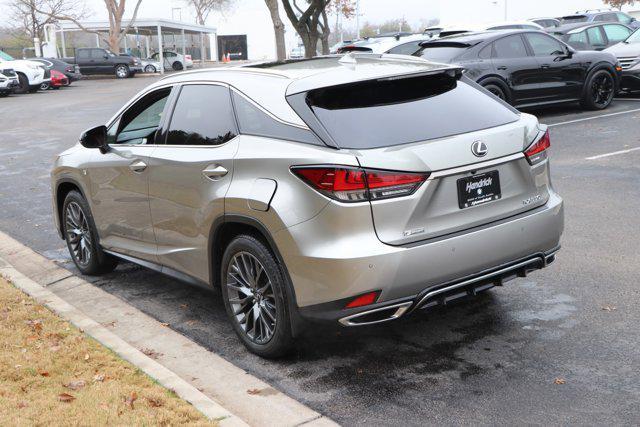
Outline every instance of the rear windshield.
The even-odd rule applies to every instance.
[[[588,16],[582,15],[578,15],[576,16],[568,16],[561,18],[561,23],[565,24],[568,23],[574,23],[587,22],[588,20]]]
[[[464,78],[460,81],[446,73],[399,79],[384,79],[319,89],[307,93],[307,103],[339,147],[359,149],[386,147],[461,134],[502,125],[518,120],[517,112],[495,98],[488,95],[474,83]]]
[[[425,46],[423,50],[420,53],[420,57],[435,62],[440,62],[449,63],[455,58],[461,55],[466,51],[468,47],[458,47],[436,46]]]

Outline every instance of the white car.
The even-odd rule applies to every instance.
[[[10,68],[0,68],[0,97],[4,97],[12,93],[19,85],[18,77],[14,70]]]
[[[367,39],[369,40],[355,42],[352,44],[344,46],[338,49],[338,53],[357,52],[361,52],[383,54],[383,53],[392,54],[398,54],[411,55],[420,49],[420,43],[433,39],[429,34],[410,34],[408,35],[386,36]]]
[[[620,63],[622,70],[622,76],[620,85],[622,90],[631,91],[636,91],[640,90],[640,28],[630,35],[627,39],[604,50],[615,55]]]
[[[544,32],[544,28],[540,25],[531,21],[503,21],[486,24],[472,25],[442,25],[425,29],[424,33],[442,38],[447,36],[470,32],[516,29],[539,30]]]
[[[17,60],[0,50],[0,67],[12,68],[16,72],[20,86],[13,91],[16,93],[20,93],[35,92],[39,89],[41,84],[50,80],[50,73],[45,69],[43,65],[35,61],[23,60]]]
[[[183,55],[173,51],[163,51],[164,69],[166,70],[171,69],[175,71],[180,71],[184,69],[191,68],[193,67],[193,63],[191,55]],[[159,63],[160,57],[158,52],[157,52],[150,56],[152,57],[145,59]]]

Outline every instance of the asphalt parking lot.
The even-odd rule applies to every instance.
[[[566,226],[559,257],[550,268],[450,307],[376,327],[351,330],[324,328],[307,332],[293,356],[281,361],[266,361],[249,354],[236,338],[226,318],[218,293],[208,293],[131,264],[122,264],[114,273],[93,281],[95,285],[121,298],[302,402],[343,424],[619,424],[637,424],[640,417],[640,237],[640,98],[622,97],[604,112],[584,112],[573,106],[531,111],[551,127],[553,182],[566,204]],[[104,122],[127,100],[155,78],[81,81],[66,89],[0,99],[0,229],[46,256],[72,267],[63,241],[56,236],[51,218],[49,171],[54,155],[74,144],[81,130]]]

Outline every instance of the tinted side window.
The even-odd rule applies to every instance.
[[[77,51],[77,58],[80,59],[88,59],[90,56],[90,50],[86,49],[82,49],[82,50]]]
[[[182,88],[172,116],[166,144],[171,145],[220,145],[235,137],[237,132],[228,88],[222,86],[208,85],[187,85]]]
[[[584,49],[588,48],[589,41],[588,43],[587,35],[585,31],[580,32],[571,34],[565,37],[566,41],[572,46],[579,49]]]
[[[605,46],[606,45],[604,37],[601,30],[601,27],[591,27],[586,30],[591,45],[595,47],[601,46]]]
[[[613,43],[617,43],[626,39],[633,32],[626,27],[620,25],[610,24],[603,26],[604,30],[609,42]]]
[[[478,57],[481,59],[490,59],[492,55],[493,44],[488,44],[490,45],[486,46],[479,52]]]
[[[319,145],[320,143],[311,131],[284,124],[274,119],[237,93],[232,92],[240,133],[244,134],[296,141],[306,143]]]
[[[542,34],[535,34],[531,33],[525,35],[530,45],[535,56],[549,56],[561,54],[565,52],[564,46],[552,37]]]
[[[419,44],[422,41],[414,41],[397,46],[389,50],[388,53],[393,54],[398,54],[411,55],[417,52],[420,48]]]
[[[520,35],[515,35],[511,36],[505,37],[494,42],[494,49],[496,58],[519,58],[527,56],[527,52],[523,41]]]
[[[632,22],[632,18],[628,15],[624,13],[619,12],[617,13],[616,13],[618,21],[624,24],[628,24]]]
[[[94,59],[104,59],[105,53],[105,52],[100,49],[92,49],[91,52],[91,58]]]

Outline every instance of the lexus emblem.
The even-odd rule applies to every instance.
[[[487,154],[488,150],[487,145],[483,142],[478,140],[478,141],[473,142],[471,149],[472,153],[477,157],[483,157]]]

